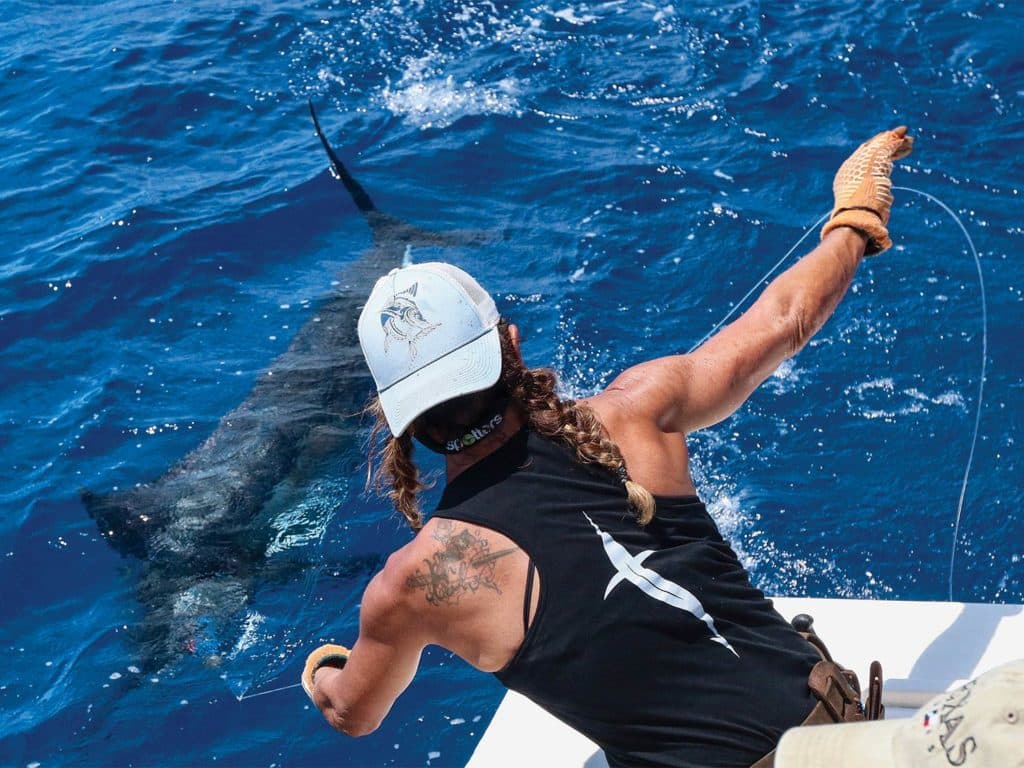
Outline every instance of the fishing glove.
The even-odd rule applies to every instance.
[[[901,127],[880,133],[860,146],[840,167],[833,182],[834,206],[829,220],[821,230],[822,239],[833,229],[845,226],[857,230],[868,238],[865,254],[870,255],[879,254],[892,246],[887,227],[892,203],[891,182],[892,162],[910,154],[914,138],[906,135],[907,127]]]
[[[326,644],[317,648],[308,655],[301,678],[301,684],[311,701],[313,700],[314,675],[321,667],[328,666],[340,669],[344,667],[349,655],[349,650],[343,646],[331,644]]]

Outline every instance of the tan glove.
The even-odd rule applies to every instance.
[[[907,127],[901,126],[893,130],[882,132],[863,144],[842,164],[835,177],[833,184],[835,203],[830,219],[822,228],[821,237],[825,237],[832,230],[842,226],[850,227],[864,234],[868,239],[865,254],[872,255],[883,252],[892,245],[887,228],[892,203],[891,182],[892,162],[911,154],[914,138],[906,135]]]
[[[313,701],[314,675],[321,667],[328,666],[340,669],[344,667],[349,655],[349,649],[339,645],[326,644],[317,648],[308,655],[301,678],[301,684],[311,701]]]

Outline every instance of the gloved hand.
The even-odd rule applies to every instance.
[[[895,129],[880,133],[860,146],[839,168],[833,183],[835,201],[830,220],[822,227],[821,238],[837,227],[848,226],[869,237],[865,253],[871,255],[880,253],[892,246],[887,229],[892,202],[891,181],[892,162],[911,154],[914,138],[906,135],[906,125]]]
[[[344,667],[349,655],[349,650],[343,646],[331,644],[326,644],[317,648],[308,655],[301,678],[301,684],[311,701],[313,701],[314,675],[321,667],[328,666],[340,669]]]

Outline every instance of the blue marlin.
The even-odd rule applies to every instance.
[[[723,636],[718,632],[713,619],[696,596],[684,587],[662,576],[643,564],[656,551],[646,550],[634,556],[606,532],[599,528],[587,514],[582,513],[600,537],[606,554],[616,572],[607,585],[604,596],[606,600],[616,586],[625,581],[632,583],[645,594],[652,598],[689,613],[706,625],[711,633],[711,640],[727,649],[738,658],[738,654]]]
[[[352,176],[326,139],[311,102],[309,106],[315,131],[329,159],[334,177],[341,181],[370,228],[373,243],[345,273],[336,292],[321,303],[287,348],[260,376],[244,401],[222,419],[212,434],[153,481],[105,494],[82,490],[81,498],[105,539],[122,554],[143,561],[138,596],[147,613],[141,628],[145,656],[155,667],[193,648],[202,629],[238,613],[252,595],[255,582],[280,569],[267,563],[267,549],[274,535],[273,498],[298,490],[325,470],[326,462],[357,442],[361,413],[372,390],[372,381],[362,359],[356,329],[358,312],[376,278],[407,260],[413,247],[477,246],[495,239],[491,232],[474,231],[436,232],[416,227],[379,211],[363,187]]]

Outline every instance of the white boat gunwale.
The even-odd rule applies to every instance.
[[[865,685],[871,660],[880,660],[883,670],[883,698],[887,718],[908,717],[930,698],[1003,663],[1024,657],[1024,605],[796,597],[773,597],[773,603],[781,615],[790,620],[801,612],[814,618],[814,628],[838,662],[855,671]],[[519,694],[509,691],[504,697],[465,768],[518,768],[524,765],[597,768],[607,767],[603,753],[595,744]]]

